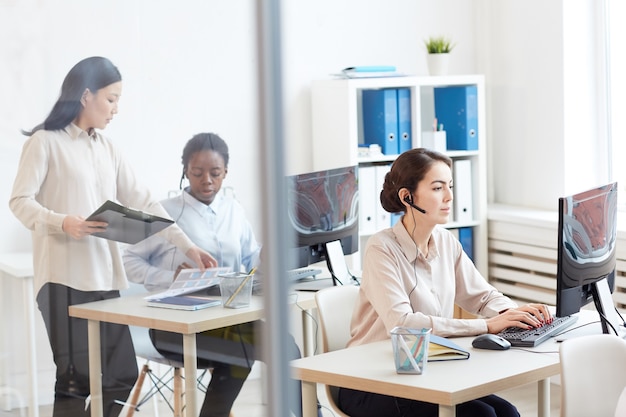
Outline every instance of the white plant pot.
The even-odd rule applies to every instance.
[[[429,75],[434,76],[443,75],[447,75],[449,63],[450,53],[441,53],[439,54],[427,54],[427,63],[428,67]]]

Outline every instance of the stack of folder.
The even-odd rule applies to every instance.
[[[405,88],[365,89],[362,93],[363,141],[365,145],[374,144],[379,144],[384,155],[396,155],[412,148],[411,117],[411,88]]]

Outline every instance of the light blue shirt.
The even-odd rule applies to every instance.
[[[219,192],[211,204],[207,205],[197,200],[186,190],[179,196],[162,201],[161,203],[171,217],[195,244],[215,257],[220,267],[230,267],[235,271],[248,270],[259,264],[260,246],[256,240],[251,226],[246,217],[242,206],[233,197],[224,195],[223,191]],[[133,282],[142,283],[150,291],[167,289],[173,281],[175,269],[183,262],[194,265],[181,251],[157,234],[126,249],[123,258],[128,279]]]

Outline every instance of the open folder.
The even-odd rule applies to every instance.
[[[101,221],[109,223],[107,228],[101,232],[93,233],[94,236],[125,243],[134,244],[164,229],[174,223],[172,220],[149,214],[136,210],[128,208],[107,199],[107,201],[86,219],[90,221]]]

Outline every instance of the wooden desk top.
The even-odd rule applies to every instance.
[[[264,317],[263,296],[253,296],[250,307],[237,309],[225,308],[221,306],[213,307],[195,311],[186,311],[163,308],[149,307],[144,299],[147,294],[143,294],[69,306],[69,314],[74,317],[113,323],[131,325],[187,334],[258,320]],[[294,295],[289,294],[289,305],[306,310],[316,307],[314,293],[298,292]]]
[[[430,402],[450,406],[486,395],[522,385],[543,380],[560,373],[559,349],[560,343],[553,338],[533,348],[512,348],[502,351],[475,349],[470,345],[474,337],[462,337],[452,339],[458,344],[470,352],[470,359],[438,362],[428,362],[422,375],[397,374],[395,370],[391,341],[387,340],[308,357],[292,361],[292,376],[303,381],[320,383]],[[590,310],[581,310],[578,321],[569,328],[568,337],[576,337],[601,332],[596,311]]]
[[[533,349],[546,353],[534,353],[514,348],[504,351],[479,350],[471,347],[472,337],[454,338],[456,343],[470,351],[470,359],[439,362],[428,362],[422,375],[397,374],[395,369],[391,341],[388,340],[299,359],[292,362],[292,375],[301,380],[408,398],[446,405],[453,405],[506,389],[541,380],[560,373],[557,342],[548,341]]]

